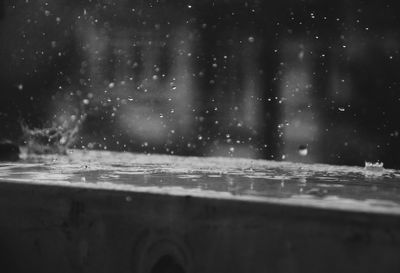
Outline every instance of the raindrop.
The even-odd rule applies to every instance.
[[[67,143],[67,137],[65,136],[63,136],[59,141],[60,144],[63,145]]]
[[[248,42],[252,43],[255,42],[255,38],[253,36],[249,36],[251,37],[248,37]]]
[[[110,88],[111,88],[115,87],[115,83],[114,82],[110,82],[108,86]]]
[[[301,60],[305,59],[304,58],[304,51],[300,51],[298,55],[298,58]]]
[[[308,154],[308,150],[307,146],[302,144],[302,146],[301,144],[298,148],[298,152],[300,156],[307,156]]]

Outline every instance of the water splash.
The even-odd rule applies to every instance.
[[[28,145],[27,146],[27,154],[66,154],[68,148],[70,148],[76,139],[78,133],[80,129],[82,124],[86,118],[86,114],[82,114],[79,119],[73,119],[69,122],[65,122],[60,126],[54,125],[48,128],[35,128],[31,129],[25,122],[21,122],[21,128],[22,128],[24,144]]]
[[[222,158],[214,157],[208,158],[159,155],[150,155],[97,151],[68,150],[67,155],[49,154],[31,154],[24,159],[15,163],[11,162],[0,164],[0,182],[25,183],[113,190],[187,196],[187,195],[204,198],[231,199],[255,202],[265,202],[301,206],[311,206],[324,209],[335,209],[390,213],[400,213],[400,171],[386,169],[377,175],[368,175],[363,167],[336,166],[320,164],[307,164],[234,158]]]

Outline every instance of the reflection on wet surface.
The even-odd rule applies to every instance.
[[[7,181],[93,188],[178,195],[189,195],[208,198],[230,199],[259,202],[268,202],[327,208],[400,214],[400,171],[386,170],[371,171],[360,167],[335,166],[316,164],[311,165],[295,163],[245,159],[182,157],[162,155],[149,155],[111,152],[71,150],[67,156],[52,155],[28,157],[18,162],[0,163],[0,181]]]

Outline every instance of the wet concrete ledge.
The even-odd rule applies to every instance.
[[[336,210],[224,199],[168,195],[129,191],[27,184],[1,181],[0,186],[0,252],[2,272],[160,272],[169,268],[177,272],[400,272],[400,262],[398,255],[400,248],[400,219],[399,215]]]

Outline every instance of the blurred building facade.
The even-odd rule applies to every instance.
[[[400,93],[398,72],[400,67],[400,20],[396,12],[397,1],[337,1],[332,4],[314,0],[269,2],[256,0],[248,1],[155,1],[42,1],[20,0],[3,3],[0,23],[1,51],[0,138],[20,139],[19,119],[34,127],[58,125],[72,122],[84,113],[86,117],[76,147],[188,155],[234,156],[308,162],[361,165],[366,161],[383,161],[387,167],[400,168],[399,116]],[[308,147],[308,156],[303,156],[298,153],[298,146]]]

